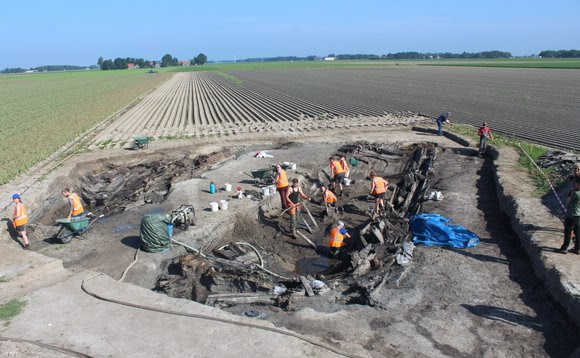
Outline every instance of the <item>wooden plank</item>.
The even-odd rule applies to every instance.
[[[309,239],[303,234],[299,231],[297,229],[297,234],[301,236],[304,240],[316,250],[317,248],[316,244]]]
[[[310,211],[304,202],[303,206],[305,209],[307,213],[312,221],[314,225],[314,226],[318,228],[318,225],[316,221],[313,217]]]
[[[314,296],[314,293],[311,286],[310,285],[309,281],[303,276],[299,276],[299,279],[305,289],[306,293],[306,295],[310,297]]]
[[[375,228],[372,229],[372,232],[375,236],[380,242],[382,244],[384,244],[384,239],[382,234],[379,229],[375,227]]]
[[[304,218],[304,217],[301,216],[301,218],[306,227],[310,234],[313,234],[313,231]]]

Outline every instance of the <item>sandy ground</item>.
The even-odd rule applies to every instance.
[[[437,188],[443,191],[445,198],[442,202],[432,202],[424,207],[424,211],[441,213],[480,235],[483,243],[466,251],[426,247],[418,247],[409,276],[398,289],[389,289],[384,292],[390,303],[385,310],[359,305],[346,305],[331,311],[324,307],[308,308],[289,313],[268,311],[269,319],[277,325],[302,333],[319,337],[327,342],[346,341],[359,343],[374,356],[485,356],[489,357],[540,356],[565,357],[573,351],[578,341],[578,334],[546,292],[541,282],[534,277],[529,262],[519,248],[518,243],[498,208],[490,164],[477,158],[474,151],[458,148],[440,153],[436,163]],[[176,186],[175,191],[163,205],[141,207],[124,216],[113,216],[96,224],[87,241],[74,240],[70,245],[50,245],[34,241],[33,247],[44,254],[62,259],[66,267],[74,271],[94,269],[117,279],[132,260],[137,244],[137,226],[143,213],[173,207],[182,199],[195,200],[201,225],[189,234],[182,234],[183,239],[194,245],[203,245],[216,238],[224,220],[231,221],[238,211],[258,206],[233,202],[229,211],[213,214],[206,210],[208,202],[217,198],[204,191],[212,178],[221,182],[242,182],[246,187],[248,176],[242,173],[257,165],[262,166],[269,161],[250,158],[253,151],[271,146],[271,142],[244,148],[234,160],[218,166],[193,181]],[[276,157],[272,162],[288,160],[300,163],[307,155],[310,161],[324,161],[332,147],[327,137],[307,139],[310,144],[288,146],[271,150]],[[388,137],[381,133],[341,135],[341,140],[414,141],[435,140],[450,148],[457,146],[445,139],[417,133],[401,132]],[[184,252],[177,249],[171,254],[155,258],[144,254],[127,280],[150,288],[152,277],[140,281],[139,275],[156,272],[161,261]],[[312,154],[312,146],[324,146],[324,150]],[[222,192],[217,199],[230,195]]]

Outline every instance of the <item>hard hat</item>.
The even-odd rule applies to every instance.
[[[337,225],[340,227],[344,227],[345,225],[343,221],[338,221]]]
[[[13,194],[12,196],[12,200],[16,199],[20,199],[20,195],[16,193],[17,194]]]

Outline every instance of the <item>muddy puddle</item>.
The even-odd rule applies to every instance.
[[[328,210],[322,201],[320,186],[328,184],[329,178],[325,168],[297,172],[302,188],[314,201],[303,204],[298,216],[298,235],[293,239],[288,215],[280,217],[281,205],[278,195],[262,200],[258,219],[238,212],[233,231],[221,239],[203,256],[194,253],[172,259],[162,265],[163,273],[158,280],[155,290],[174,297],[185,298],[238,313],[262,311],[268,307],[289,311],[323,303],[332,307],[355,303],[379,307],[383,306],[381,291],[398,286],[407,273],[412,256],[407,216],[419,211],[430,186],[431,169],[436,158],[437,148],[431,144],[419,144],[405,147],[355,143],[340,148],[334,155],[351,159],[350,184],[339,198],[337,210]],[[386,206],[378,215],[374,215],[374,199],[368,195],[371,184],[368,176],[371,171],[387,179],[391,188],[385,196]],[[338,251],[329,248],[327,236],[340,219],[352,238],[346,240],[347,245]]]

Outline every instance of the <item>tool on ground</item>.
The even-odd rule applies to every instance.
[[[172,224],[186,231],[190,225],[195,227],[196,223],[196,219],[195,210],[192,205],[181,205],[178,209],[171,211],[171,220]]]
[[[301,218],[306,227],[310,234],[313,234],[313,231],[307,222],[302,215]]]
[[[313,242],[307,237],[302,233],[300,231],[296,231],[298,235],[299,235],[310,245],[316,250],[317,248],[316,244]]]
[[[306,205],[307,204],[303,204],[304,207],[308,215],[312,221],[315,227],[318,227],[318,225],[314,218],[313,217],[310,211]]]

